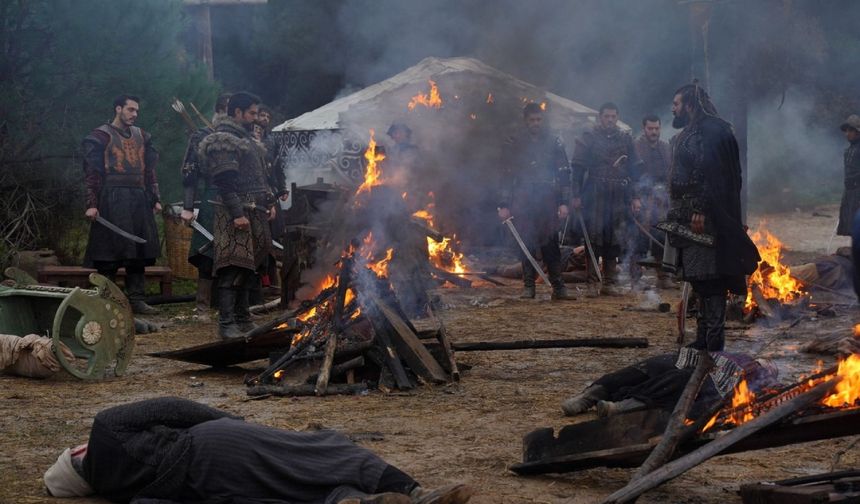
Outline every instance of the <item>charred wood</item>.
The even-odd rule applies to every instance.
[[[838,377],[819,384],[791,400],[782,404],[762,415],[732,430],[711,442],[663,466],[649,474],[637,480],[633,481],[623,488],[613,493],[603,501],[605,504],[630,502],[643,493],[660,485],[678,476],[718,454],[760,430],[785,418],[790,415],[823,398],[837,385],[841,378]]]
[[[452,343],[453,351],[486,351],[509,350],[564,348],[587,347],[612,348],[647,348],[649,344],[648,340],[644,338],[583,338],[579,339],[543,340],[523,340],[515,341]]]
[[[356,369],[365,366],[366,362],[364,356],[360,355],[342,363],[332,366],[330,372],[330,378],[334,378],[342,375],[348,371]],[[306,383],[311,384],[316,384],[320,373],[316,373],[307,378]]]
[[[315,396],[315,386],[312,384],[303,384],[301,385],[260,385],[249,387],[246,395],[253,396],[267,395],[292,397],[295,396]],[[326,392],[330,395],[352,395],[361,393],[368,390],[368,385],[363,382],[356,384],[332,384],[328,386]]]

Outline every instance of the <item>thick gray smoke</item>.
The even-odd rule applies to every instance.
[[[817,121],[820,111],[809,97],[792,90],[787,93],[785,102],[780,109],[778,99],[758,102],[750,111],[749,122],[749,149],[748,153],[750,204],[752,209],[783,210],[806,207],[838,197],[842,186],[843,162],[843,151],[847,144],[839,127],[839,123],[824,125]]]

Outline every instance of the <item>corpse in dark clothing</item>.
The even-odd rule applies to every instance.
[[[177,398],[158,398],[107,409],[96,415],[82,462],[74,468],[94,492],[115,502],[148,503],[315,503],[364,502],[347,500],[385,492],[402,495],[405,501],[382,500],[377,502],[410,502],[408,495],[423,492],[414,479],[392,466],[370,451],[354,444],[345,436],[334,431],[294,432],[244,422],[240,418],[195,402]],[[471,494],[463,484],[453,489],[461,497],[442,501],[419,497],[412,501],[429,504],[441,502],[465,503]],[[52,489],[46,472],[45,484]]]

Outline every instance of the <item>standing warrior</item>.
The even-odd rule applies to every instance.
[[[668,142],[660,139],[661,129],[661,120],[655,115],[647,115],[642,121],[643,133],[635,142],[636,151],[643,164],[640,177],[635,190],[643,200],[643,207],[640,216],[634,215],[645,228],[660,241],[664,240],[662,232],[653,230],[652,226],[665,219],[668,208],[668,187],[669,169],[671,153]],[[633,230],[638,237],[637,252],[644,251],[650,251],[652,258],[662,258],[663,250],[659,243],[655,243],[646,235],[638,230]],[[673,287],[673,283],[665,271],[658,269],[657,278],[657,287],[664,289]],[[631,260],[631,265],[636,263]]]
[[[240,337],[253,328],[249,311],[250,303],[249,294],[256,281],[256,271],[263,265],[269,254],[271,246],[271,233],[268,221],[274,218],[275,214],[272,178],[267,166],[265,149],[251,136],[260,100],[255,96],[243,92],[232,95],[227,105],[227,115],[216,122],[215,131],[201,141],[199,152],[204,169],[216,188],[218,195],[215,202],[214,237],[214,268],[219,298],[219,335],[223,338]]]
[[[530,103],[523,108],[523,116],[527,132],[514,140],[513,166],[507,177],[507,182],[498,211],[499,217],[504,220],[514,217],[522,238],[531,255],[543,258],[552,287],[552,300],[576,299],[567,292],[561,273],[561,255],[557,235],[560,218],[568,218],[567,202],[570,194],[570,176],[566,154],[560,140],[547,132],[543,124],[543,111],[538,104]],[[537,272],[522,253],[524,288],[521,298],[535,298],[535,284]]]
[[[852,223],[855,215],[860,207],[860,116],[851,114],[840,127],[849,143],[844,153],[844,191],[841,203],[837,234],[843,236],[850,236]]]
[[[719,117],[706,91],[695,83],[679,88],[673,99],[673,128],[684,128],[672,139],[672,161],[670,175],[670,208],[667,218],[667,253],[663,260],[672,255],[672,247],[677,248],[677,262],[682,278],[690,283],[700,299],[697,323],[697,337],[691,347],[698,350],[721,351],[724,347],[724,332],[727,292],[745,296],[747,287],[745,277],[755,270],[760,259],[757,249],[746,233],[742,220],[740,197],[742,178],[738,146],[730,124]],[[679,362],[695,353],[682,351]]]
[[[190,137],[182,167],[183,205],[181,217],[184,222],[189,223],[195,218],[194,210],[197,200],[199,180],[203,179],[204,189],[195,220],[208,231],[213,228],[214,210],[209,200],[215,199],[216,194],[214,186],[202,170],[198,150],[201,141],[214,131],[213,127],[203,126]],[[198,279],[195,309],[200,320],[208,322],[213,288],[213,259],[214,253],[208,239],[195,229],[191,242],[188,261],[198,269]],[[229,94],[222,94],[217,98],[213,122],[218,122],[226,113]]]
[[[143,239],[146,243],[137,243],[97,222],[91,225],[84,263],[113,281],[119,268],[124,267],[126,271],[126,292],[134,314],[152,314],[158,311],[145,303],[145,267],[153,264],[161,252],[154,214],[162,210],[155,168],[159,156],[152,143],[150,134],[135,126],[140,100],[136,96],[122,95],[114,100],[114,117],[112,121],[93,130],[83,141],[85,182],[86,186],[86,217],[93,221],[100,217],[122,230]]]
[[[605,293],[612,295],[619,293],[613,288],[617,281],[617,260],[623,253],[627,235],[628,207],[637,214],[641,208],[641,202],[636,195],[635,188],[640,162],[630,134],[618,129],[618,107],[612,103],[606,103],[600,107],[597,126],[586,132],[577,141],[571,163],[573,174],[573,206],[577,209],[582,208],[588,234],[596,256],[602,258]],[[597,272],[589,263],[588,297],[595,297],[601,293]]]

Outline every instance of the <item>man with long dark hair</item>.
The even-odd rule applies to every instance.
[[[668,250],[677,249],[677,266],[683,279],[689,282],[700,300],[696,339],[690,348],[723,351],[727,293],[746,295],[746,277],[754,271],[760,258],[756,248],[748,236],[742,221],[740,194],[742,180],[738,146],[731,125],[719,117],[706,91],[695,82],[680,88],[673,97],[673,127],[682,129],[672,140],[672,162],[669,181],[670,207],[667,218]],[[687,355],[692,357],[695,353],[681,352],[680,361]]]

